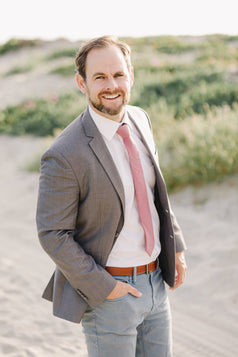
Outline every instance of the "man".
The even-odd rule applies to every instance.
[[[130,50],[127,45],[110,36],[105,36],[90,41],[82,47],[76,57],[77,73],[76,79],[80,90],[87,96],[88,108],[62,132],[42,158],[37,215],[37,223],[40,243],[56,264],[56,269],[43,295],[47,299],[53,301],[53,312],[56,316],[75,322],[82,322],[90,357],[172,356],[171,321],[169,306],[164,279],[173,290],[184,281],[186,268],[183,252],[185,245],[180,228],[170,208],[164,182],[159,167],[149,119],[143,110],[127,105],[134,78],[130,58]]]

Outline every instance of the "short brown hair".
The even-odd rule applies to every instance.
[[[86,61],[88,53],[93,49],[97,48],[99,49],[109,47],[110,45],[114,45],[118,47],[121,51],[125,59],[128,69],[131,67],[130,51],[130,47],[125,43],[118,40],[116,37],[112,36],[103,36],[101,37],[95,38],[87,42],[81,47],[76,56],[75,60],[77,72],[84,78],[85,81],[86,77]]]

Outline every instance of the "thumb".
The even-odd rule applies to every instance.
[[[128,292],[129,293],[134,296],[137,297],[141,297],[142,295],[142,293],[135,288],[130,285],[127,287],[129,287]]]

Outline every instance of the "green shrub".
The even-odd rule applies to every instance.
[[[0,55],[11,51],[15,51],[21,48],[28,47],[33,47],[38,45],[40,41],[38,40],[32,40],[14,39],[15,38],[11,39],[4,44],[2,45],[0,45]]]
[[[183,40],[178,37],[172,36],[168,36],[164,35],[166,36],[156,36],[137,38],[126,38],[122,40],[125,40],[133,49],[133,51],[139,51],[144,50],[145,46],[147,48],[151,48],[152,50],[157,51],[160,53],[171,54],[176,54],[193,50],[198,46],[195,46],[184,39]]]
[[[68,57],[74,59],[76,55],[77,50],[75,49],[70,48],[68,49],[63,49],[52,52],[51,54],[46,57],[46,60],[52,60],[62,58]]]
[[[131,104],[138,105],[144,108],[148,113],[152,121],[154,135],[159,151],[160,162],[169,191],[183,187],[188,184],[198,184],[214,180],[226,175],[238,172],[238,91],[237,58],[238,37],[217,35],[200,38],[197,45],[186,39],[167,37],[153,37],[128,40],[134,52],[135,83],[132,91]],[[32,99],[18,106],[9,107],[0,112],[0,131],[14,135],[31,134],[41,136],[54,135],[57,130],[61,130],[86,108],[86,98],[78,91],[74,91],[56,98],[40,99]],[[71,65],[58,67],[52,72],[64,75],[72,75],[76,72],[73,61]],[[57,52],[51,56],[57,58],[71,54]],[[34,171],[38,166],[38,158],[33,165]],[[185,52],[193,50],[192,54]]]
[[[148,70],[146,75],[139,74],[139,80],[135,84],[134,92],[132,96],[132,103],[136,105],[141,106],[148,109],[153,104],[163,99],[168,107],[172,110],[175,118],[186,118],[194,113],[206,115],[207,110],[209,110],[214,106],[220,107],[228,104],[231,108],[238,100],[238,92],[237,79],[234,77],[232,81],[228,80],[229,76],[221,69],[208,66],[199,68],[193,65],[175,66],[167,66],[161,67],[152,71]]]
[[[75,65],[73,64],[72,64],[65,66],[61,66],[56,68],[49,72],[52,74],[58,74],[62,76],[71,76],[75,74],[76,68],[75,70]]]
[[[9,76],[17,74],[24,73],[31,71],[33,69],[33,65],[31,64],[27,64],[29,65],[22,65],[24,66],[17,65],[19,66],[14,66],[12,69],[7,72],[5,76]]]
[[[238,41],[236,37],[232,37],[223,35],[211,35],[207,37],[207,41],[201,45],[201,49],[202,49],[201,53],[197,57],[196,62],[201,64],[202,63],[209,63],[213,65],[217,63],[229,64],[231,62],[238,61],[238,50],[236,45],[235,47],[234,41]]]
[[[55,98],[32,100],[30,100],[18,106],[11,106],[2,111],[0,117],[0,132],[3,132],[14,135],[18,135],[31,134],[41,136],[53,135],[55,129],[62,129],[67,125],[84,109],[86,104],[85,99],[79,92],[72,92],[72,93]]]
[[[169,191],[184,187],[188,184],[199,184],[219,179],[223,176],[238,172],[238,110],[233,111],[226,107],[218,110],[213,114],[209,113],[208,119],[201,117],[193,117],[183,121],[170,122],[170,128],[162,132],[157,139],[160,157],[160,163]]]

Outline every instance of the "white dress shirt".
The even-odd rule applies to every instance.
[[[124,117],[121,123],[116,122],[98,114],[89,106],[90,114],[103,138],[112,157],[117,168],[123,185],[125,196],[125,210],[124,225],[118,237],[110,254],[106,265],[117,267],[132,267],[147,264],[155,260],[159,255],[161,248],[159,238],[159,217],[154,204],[154,193],[155,177],[154,168],[146,148],[140,139],[140,135],[126,112]],[[127,151],[122,138],[116,132],[123,123],[127,123],[130,127],[132,136],[136,143],[139,153],[144,174],[149,204],[151,212],[155,242],[155,246],[152,254],[150,257],[145,250],[145,241],[143,228],[140,222],[132,175]]]

